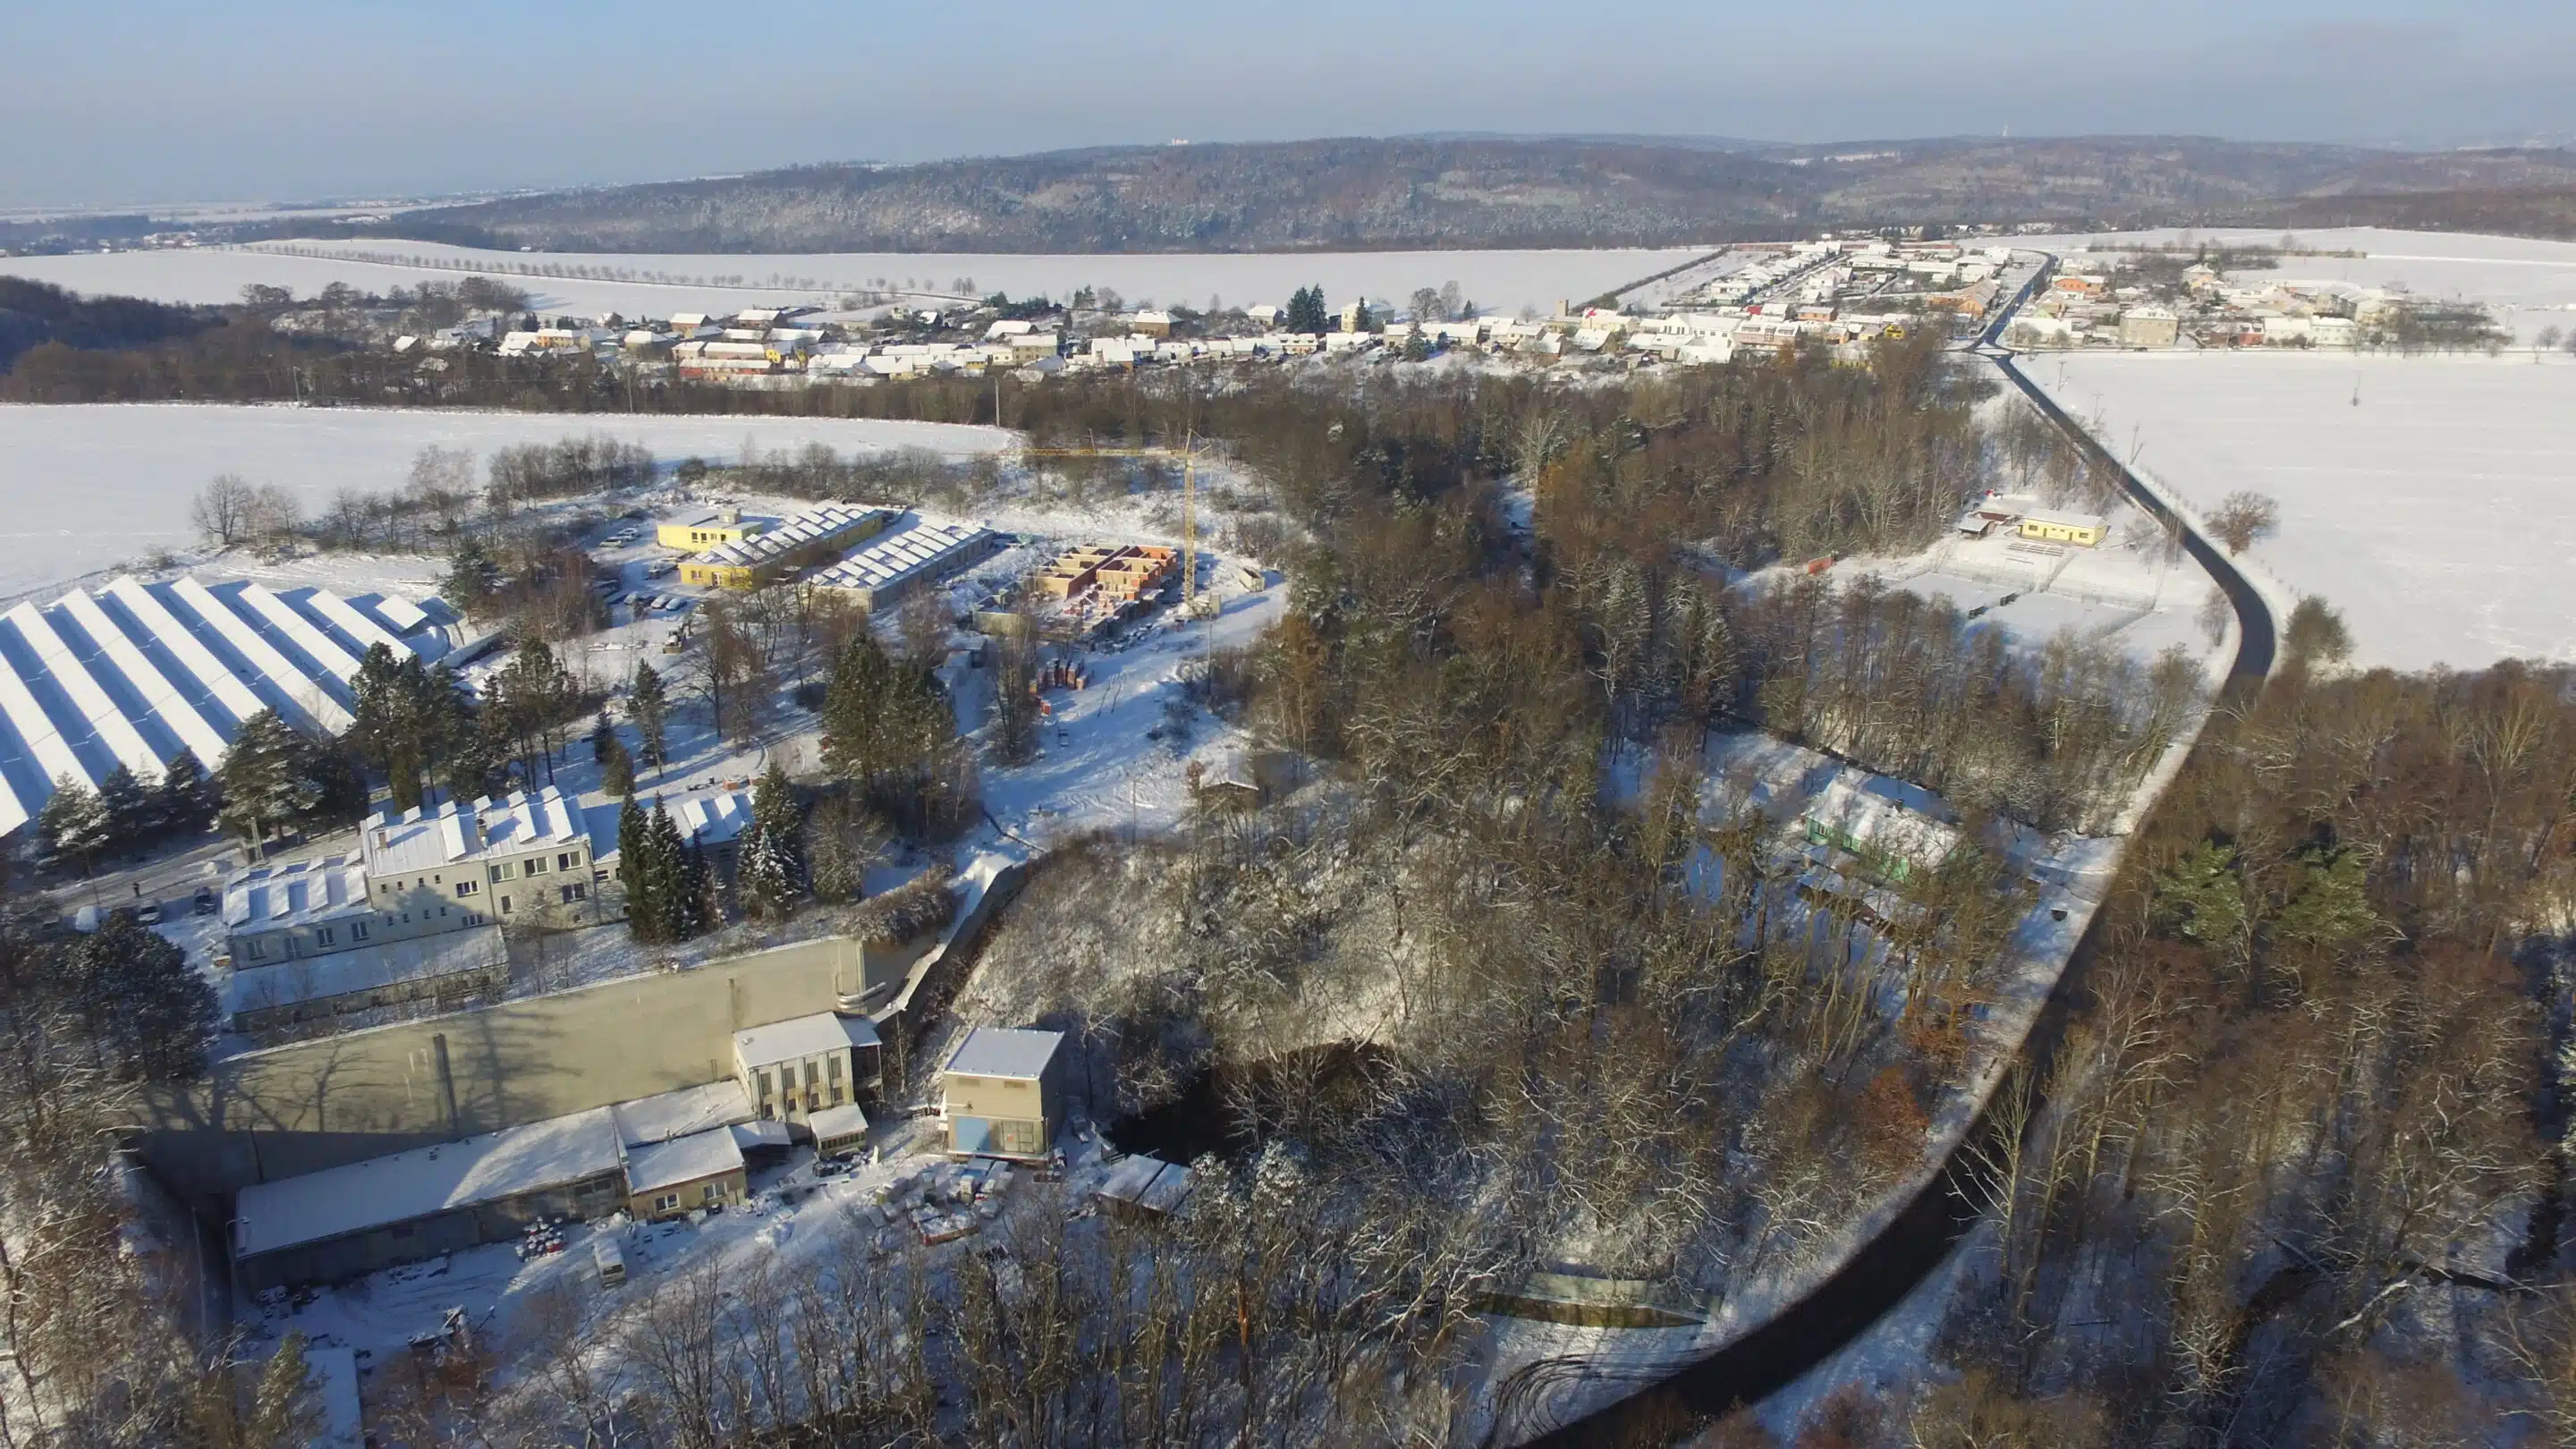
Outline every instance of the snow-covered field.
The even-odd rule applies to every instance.
[[[2350,228],[2289,233],[2298,249],[2361,252],[2359,257],[2282,256],[2276,269],[2235,274],[2236,280],[2339,280],[2363,286],[2399,285],[2423,297],[2485,301],[2501,326],[2526,343],[2544,326],[2576,327],[2576,243],[2466,234]],[[2188,240],[2263,246],[2279,246],[2285,234],[2280,230],[2172,230],[2017,238],[2015,246],[2069,253],[2080,247],[2101,251],[2137,244],[2169,245]]]
[[[418,450],[436,444],[485,455],[504,447],[596,432],[643,444],[668,463],[693,454],[715,461],[738,458],[748,441],[766,452],[820,441],[844,452],[922,446],[954,457],[996,450],[1012,435],[987,427],[864,420],[544,414],[418,410],[303,409],[280,406],[134,404],[0,406],[0,500],[13,520],[0,534],[12,546],[0,569],[0,598],[67,584],[93,572],[198,541],[188,517],[190,499],[215,474],[234,471],[254,484],[283,486],[315,513],[342,489],[381,493],[401,488]]]
[[[1456,281],[1465,297],[1487,312],[1550,311],[1559,300],[1583,301],[1704,254],[1701,249],[1097,255],[839,253],[835,254],[571,254],[500,252],[407,241],[273,243],[318,255],[288,255],[268,245],[0,259],[0,271],[92,294],[123,294],[189,304],[236,301],[247,284],[279,285],[307,297],[336,281],[373,291],[484,272],[525,287],[540,309],[650,316],[790,303],[834,305],[846,294],[877,285],[946,293],[958,279],[971,279],[976,292],[1066,297],[1083,286],[1114,288],[1131,304],[1205,306],[1213,296],[1235,305],[1282,304],[1299,286],[1320,285],[1336,308],[1356,294],[1400,303],[1413,289]]]
[[[2026,361],[2030,377],[2123,454],[2147,480],[2204,514],[2232,490],[2251,489],[2279,501],[2280,532],[2249,552],[2258,580],[2280,595],[2319,594],[2341,611],[2356,641],[2356,663],[2418,670],[2438,663],[2469,669],[2510,657],[2576,660],[2576,359],[2244,353],[2055,355]]]

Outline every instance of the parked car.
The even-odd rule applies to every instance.
[[[142,923],[148,925],[159,923],[163,918],[163,905],[157,901],[149,901],[137,908],[137,919]]]
[[[192,904],[192,915],[214,915],[220,908],[220,899],[217,893],[209,888],[201,888],[194,896]]]

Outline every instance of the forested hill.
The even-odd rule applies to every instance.
[[[895,166],[829,165],[731,177],[545,194],[402,214],[383,233],[562,251],[1248,251],[1310,249],[1655,245],[1786,235],[1826,226],[1953,221],[2167,224],[2248,218],[2284,201],[2349,194],[2398,195],[2469,188],[2511,191],[2576,184],[2576,152],[2542,150],[2405,153],[2349,147],[2150,137],[1931,140],[1792,147],[1645,139],[1475,138],[1366,139],[1097,149]]]
[[[177,307],[130,297],[113,296],[86,298],[54,286],[12,277],[0,277],[0,373],[6,373],[22,354],[46,342],[57,342],[78,349],[108,349],[134,347],[200,332],[221,325],[222,317],[211,309]]]

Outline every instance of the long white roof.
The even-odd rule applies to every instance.
[[[237,1253],[244,1258],[321,1241],[581,1181],[621,1169],[623,1153],[611,1108],[601,1108],[241,1189],[236,1201]]]
[[[681,1186],[745,1168],[744,1159],[732,1130],[722,1127],[631,1149],[626,1167],[629,1194],[644,1194],[664,1188]]]
[[[733,1038],[737,1055],[744,1064],[752,1067],[786,1061],[880,1043],[872,1022],[861,1016],[844,1016],[828,1012],[790,1019],[735,1032]]]
[[[797,550],[832,543],[887,516],[884,510],[839,503],[828,503],[794,516],[766,531],[738,541],[724,543],[694,557],[693,563],[735,566],[752,566]]]
[[[809,582],[816,586],[874,591],[896,586],[924,573],[938,573],[993,538],[992,531],[978,525],[920,521],[898,532],[880,537],[827,570],[817,573]]]

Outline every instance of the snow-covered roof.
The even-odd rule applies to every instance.
[[[1189,1168],[1148,1155],[1135,1155],[1116,1164],[1096,1192],[1098,1196],[1164,1215],[1178,1209],[1192,1188]]]
[[[622,1154],[611,1109],[604,1107],[241,1189],[236,1201],[236,1253],[243,1259],[561,1186],[618,1171]]]
[[[507,948],[497,924],[410,938],[271,964],[236,968],[225,988],[230,1013],[257,1012],[376,990],[395,984],[507,967]]]
[[[369,877],[386,878],[458,865],[463,862],[567,844],[584,837],[582,819],[558,787],[550,786],[535,792],[515,792],[496,801],[487,796],[468,804],[453,799],[432,807],[400,812],[390,810],[364,830],[361,843]]]
[[[808,1116],[806,1125],[818,1142],[865,1132],[869,1124],[863,1110],[856,1102],[812,1111]]]
[[[369,913],[365,870],[356,860],[335,856],[279,866],[260,866],[237,873],[224,882],[223,919],[228,931],[237,934],[325,922]]]
[[[1043,1030],[973,1027],[942,1070],[958,1075],[1034,1080],[1041,1076],[1060,1045],[1063,1033]]]
[[[833,545],[855,532],[882,526],[889,516],[884,510],[831,502],[796,515],[761,533],[712,548],[692,559],[694,563],[740,567],[754,566],[797,550]]]
[[[735,1032],[733,1038],[737,1056],[747,1068],[879,1044],[879,1036],[868,1018],[827,1012],[784,1020]]]
[[[756,1115],[740,1081],[731,1079],[675,1090],[613,1106],[623,1145],[631,1149],[749,1121]]]
[[[2059,527],[2098,530],[2104,527],[2107,521],[2104,516],[2096,513],[2074,512],[2050,509],[2033,509],[2024,514],[2024,522]]]
[[[813,576],[808,582],[816,586],[876,592],[899,587],[925,575],[934,576],[992,545],[997,536],[982,526],[921,521],[908,528],[882,536],[835,565]]]
[[[733,1133],[727,1128],[717,1128],[633,1149],[627,1155],[626,1170],[629,1194],[641,1194],[692,1183],[744,1169],[744,1160]]]
[[[647,810],[658,807],[671,816],[683,839],[705,846],[719,845],[736,840],[751,822],[751,794],[745,790],[719,789],[667,800],[657,799],[641,802]],[[584,824],[592,843],[593,862],[604,867],[617,859],[620,802],[608,801],[585,807]]]

